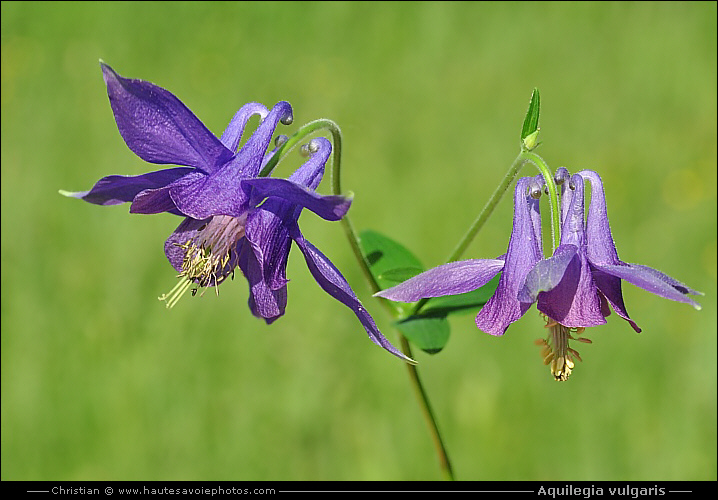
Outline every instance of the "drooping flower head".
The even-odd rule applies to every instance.
[[[304,254],[311,272],[322,288],[354,311],[372,340],[399,357],[408,359],[384,338],[343,277],[328,259],[305,240],[297,226],[297,220],[303,208],[307,208],[327,220],[340,220],[350,207],[351,199],[341,196],[321,196],[315,190],[322,177],[325,164],[331,152],[331,144],[324,138],[312,140],[309,149],[310,159],[287,179],[257,177],[275,152],[267,151],[278,122],[289,124],[293,120],[290,103],[281,100],[269,111],[260,103],[247,103],[237,112],[220,138],[216,138],[184,104],[170,92],[149,82],[121,77],[107,65],[100,62],[111,105],[120,133],[130,149],[143,159],[151,163],[184,165],[136,176],[110,176],[101,178],[90,191],[63,194],[101,205],[113,205],[131,201],[130,212],[145,214],[167,212],[185,217],[165,243],[165,255],[179,274],[180,281],[171,292],[161,297],[171,308],[188,289],[217,287],[240,266],[250,284],[249,306],[253,313],[271,323],[284,313],[286,302],[286,263],[291,241],[295,241]],[[246,124],[255,113],[262,120],[253,134],[238,148]]]
[[[482,330],[493,335],[501,335],[536,302],[538,310],[547,318],[548,339],[542,341],[544,358],[557,380],[566,380],[580,355],[569,346],[569,339],[591,342],[579,336],[586,327],[603,325],[612,308],[636,330],[641,331],[628,315],[622,298],[621,280],[625,280],[665,298],[689,303],[700,310],[700,305],[687,296],[701,293],[656,270],[646,266],[620,261],[610,231],[601,178],[593,171],[583,171],[568,179],[567,171],[559,171],[556,179],[562,184],[560,243],[551,256],[544,259],[541,247],[540,214],[536,193],[541,193],[543,177],[518,179],[515,190],[513,228],[506,255],[495,259],[470,260],[448,263],[420,274],[395,287],[379,292],[378,296],[397,301],[412,302],[422,298],[463,293],[481,287],[497,274],[502,273],[495,293],[476,316],[476,324]],[[584,180],[589,180],[593,189],[587,219],[584,210]]]

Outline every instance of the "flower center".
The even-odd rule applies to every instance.
[[[551,372],[557,381],[566,381],[570,375],[575,365],[575,360],[582,361],[577,351],[569,347],[569,340],[574,340],[586,343],[592,343],[589,339],[579,336],[586,328],[569,328],[542,314],[547,323],[544,327],[549,329],[549,333],[546,339],[538,339],[535,344],[542,346],[541,354],[544,360],[544,364],[551,366]],[[578,335],[573,338],[572,333]]]
[[[180,280],[170,292],[159,297],[159,300],[166,301],[166,308],[172,308],[192,285],[197,285],[192,290],[193,297],[200,286],[205,289],[201,294],[210,286],[214,286],[218,295],[218,290],[217,286],[229,276],[233,277],[235,268],[237,264],[236,244],[244,235],[246,216],[236,217],[221,215],[213,217],[205,224],[199,228],[196,235],[182,244],[174,244],[185,251],[180,272],[177,276]]]

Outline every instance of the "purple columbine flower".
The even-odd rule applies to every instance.
[[[185,165],[136,176],[110,176],[101,178],[90,191],[60,193],[100,205],[113,205],[131,201],[130,212],[145,214],[167,212],[186,217],[165,242],[165,255],[179,274],[180,281],[170,293],[160,297],[171,308],[188,289],[218,287],[239,265],[250,283],[249,306],[253,313],[271,323],[284,313],[287,295],[285,271],[291,240],[295,241],[303,253],[312,274],[323,289],[354,311],[372,340],[400,358],[409,360],[383,336],[344,278],[328,259],[303,237],[296,223],[304,207],[329,221],[340,220],[349,208],[352,199],[341,196],[322,196],[315,192],[324,172],[324,166],[331,152],[331,144],[324,138],[314,139],[309,146],[310,159],[287,179],[257,177],[274,153],[267,150],[278,122],[292,123],[292,107],[282,100],[269,111],[259,103],[247,103],[235,115],[218,140],[185,105],[170,92],[149,82],[121,77],[107,65],[100,62],[111,105],[120,133],[130,149],[143,159],[152,163]],[[243,146],[238,148],[246,123],[256,113],[263,120]]]
[[[571,178],[568,189],[562,183],[561,216],[562,222],[560,243],[551,257],[544,259],[542,254],[539,206],[536,194],[541,192],[542,177],[518,179],[515,192],[513,228],[507,254],[497,259],[469,260],[449,263],[427,271],[376,295],[397,301],[413,302],[422,298],[463,293],[481,287],[499,272],[503,271],[495,293],[476,316],[476,324],[482,330],[493,335],[502,335],[511,323],[518,320],[535,301],[538,309],[546,318],[550,334],[541,342],[545,364],[551,364],[552,373],[557,380],[566,380],[580,355],[568,345],[570,339],[586,342],[591,341],[579,336],[586,327],[604,324],[611,307],[636,330],[641,331],[627,314],[621,291],[621,279],[625,280],[665,298],[689,303],[699,310],[699,305],[686,295],[700,293],[656,270],[642,265],[625,263],[619,260],[609,227],[604,194],[600,178],[595,172],[583,171]],[[591,181],[592,193],[588,216],[584,221],[584,179]],[[562,172],[560,180],[569,177]]]

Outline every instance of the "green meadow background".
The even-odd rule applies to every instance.
[[[567,383],[555,383],[533,342],[545,332],[535,307],[498,339],[476,330],[471,314],[451,316],[451,341],[437,356],[414,352],[459,480],[716,480],[716,3],[704,3],[433,3],[2,2],[2,287],[2,480],[435,480],[443,477],[403,363],[371,343],[354,315],[315,284],[297,248],[288,258],[289,300],[286,315],[269,327],[249,313],[246,282],[240,274],[214,294],[185,298],[170,312],[156,298],[175,284],[175,273],[163,255],[163,242],[180,221],[175,215],[129,215],[128,206],[100,207],[60,196],[57,189],[84,190],[108,174],[136,175],[159,167],[144,163],[125,146],[114,123],[97,59],[102,58],[123,76],[149,80],[175,93],[217,136],[244,102],[292,102],[296,123],[277,130],[290,134],[307,121],[326,116],[344,130],[343,187],[356,193],[350,215],[356,228],[381,231],[410,248],[428,266],[441,265],[486,201],[519,151],[519,133],[533,87],[541,89],[541,155],[552,168],[595,169],[604,179],[612,231],[622,260],[653,266],[703,292],[701,312],[627,284],[623,293],[630,315],[644,330],[638,335],[617,315],[585,334],[594,341],[580,349],[583,360]],[[399,344],[391,319],[364,281],[340,226],[305,211],[299,222],[304,234],[338,265],[390,341]],[[507,251],[513,205],[507,195],[464,257],[490,259]],[[276,172],[287,176],[303,159],[294,151]],[[328,176],[319,191],[329,192]]]

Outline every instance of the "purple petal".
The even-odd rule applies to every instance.
[[[602,271],[588,261],[592,271],[593,280],[599,292],[599,296],[606,300],[619,316],[625,319],[637,333],[641,333],[641,328],[629,317],[622,295],[621,279],[617,277]],[[607,317],[611,311],[602,309],[602,314]],[[606,308],[607,304],[602,303],[602,308]]]
[[[560,198],[561,216],[562,223],[567,218],[568,214],[568,210],[571,205],[571,202],[573,198],[574,190],[568,187],[570,179],[561,184],[561,194]]]
[[[180,211],[190,217],[197,219],[204,219],[216,215],[227,215],[240,218],[249,208],[249,199],[241,186],[241,178],[236,178],[233,182],[221,183],[209,176],[198,171],[184,177],[168,187],[169,195],[174,203]]]
[[[636,331],[641,330],[629,317],[624,304],[621,288],[621,278],[651,292],[668,299],[688,303],[700,310],[700,305],[685,295],[702,295],[701,293],[691,289],[682,283],[652,268],[636,264],[627,264],[619,259],[610,229],[604,192],[600,176],[593,171],[585,170],[578,173],[590,181],[592,192],[586,225],[587,241],[587,253],[589,261],[594,270],[594,280],[598,288],[606,297],[617,314],[627,320]]]
[[[179,167],[178,168],[166,169],[136,176],[127,176],[113,175],[102,178],[88,191],[68,193],[62,192],[67,196],[79,198],[91,203],[101,205],[114,205],[132,201],[141,191],[148,189],[156,189],[167,185],[196,170],[191,168]]]
[[[581,177],[589,180],[591,187],[591,199],[586,224],[587,257],[593,271],[594,282],[598,289],[618,315],[626,320],[637,333],[641,331],[637,324],[629,317],[622,295],[622,287],[620,278],[597,270],[596,265],[618,265],[622,263],[619,259],[612,236],[608,219],[606,201],[601,178],[596,172],[585,170],[578,173]]]
[[[168,186],[156,189],[147,189],[139,193],[134,199],[130,207],[130,213],[152,214],[157,213],[168,212],[183,215],[177,208],[170,196]]]
[[[690,304],[697,309],[701,309],[700,305],[688,297],[689,294],[696,295],[702,295],[702,293],[694,290],[682,283],[659,271],[644,265],[622,263],[618,265],[602,264],[593,264],[594,267],[603,272],[629,282],[659,296],[672,300]]]
[[[221,136],[220,140],[226,148],[233,152],[237,150],[242,135],[247,122],[255,114],[260,116],[260,121],[267,117],[268,111],[264,105],[252,102],[246,104],[239,109]]]
[[[578,173],[582,177],[589,180],[591,185],[591,199],[586,224],[587,257],[592,264],[617,264],[620,262],[610,229],[604,192],[601,179],[597,173],[587,170]]]
[[[514,208],[513,227],[505,262],[504,268],[495,293],[484,306],[476,317],[476,324],[479,329],[492,335],[502,335],[511,323],[519,319],[529,308],[530,304],[520,302],[517,298],[518,292],[523,285],[527,274],[542,257],[540,227],[537,223],[539,212],[538,200],[533,199],[526,194],[531,178],[526,177],[517,180],[514,196]]]
[[[325,291],[351,309],[365,328],[371,340],[376,344],[381,346],[391,353],[400,358],[413,363],[413,361],[392,345],[380,332],[373,319],[360,302],[343,276],[327,257],[304,238],[296,225],[292,228],[292,237],[304,255],[307,265],[315,280]]]
[[[530,270],[522,287],[517,296],[519,301],[525,303],[532,303],[536,301],[540,292],[545,291],[549,291],[556,287],[563,278],[567,268],[576,255],[578,248],[574,245],[561,245],[556,250],[552,257],[540,261]]]
[[[259,209],[248,214],[245,229],[245,237],[253,252],[264,281],[269,289],[277,290],[285,286],[287,282],[286,275],[286,266],[291,244],[291,239],[289,233],[289,227],[295,224],[295,219],[285,216],[292,206],[285,207],[270,200]],[[276,212],[271,209],[278,208]]]
[[[586,249],[585,206],[584,208],[584,188],[582,176],[574,175],[571,180],[574,189],[567,189],[563,197],[561,233],[560,245],[574,245],[578,247],[580,252],[585,253]]]
[[[100,63],[106,85],[111,106],[121,135],[130,149],[147,162],[160,164],[169,163],[196,167],[209,172],[217,166],[225,163],[233,157],[233,152],[227,149],[180,100],[167,90],[145,81],[120,77],[108,64]]]
[[[584,256],[580,252],[571,259],[559,284],[549,291],[539,293],[537,307],[544,314],[567,327],[585,327],[601,325],[606,323],[601,307],[600,299],[587,262]]]
[[[264,319],[268,325],[283,315],[285,311],[287,302],[287,289],[286,285],[273,289],[266,282],[261,264],[258,260],[254,251],[246,239],[240,241],[238,245],[239,265],[248,282],[250,291],[248,302],[250,309],[255,316]]]
[[[243,186],[252,188],[251,198],[260,200],[272,196],[281,198],[291,203],[308,209],[327,220],[334,221],[341,219],[347,213],[353,198],[333,195],[323,196],[301,185],[286,179],[272,178],[257,178],[242,181]]]
[[[276,105],[238,153],[236,157],[208,176],[191,181],[178,183],[171,188],[170,195],[180,211],[194,218],[201,219],[214,215],[227,215],[238,217],[248,210],[248,197],[241,187],[241,181],[256,177],[260,170],[263,158],[278,120],[291,118],[291,105],[282,101]]]
[[[531,201],[530,196],[527,197],[529,214],[530,214],[531,228],[533,231],[533,238],[536,243],[536,247],[541,258],[543,257],[542,244],[542,236],[541,227],[542,225],[540,211],[540,206],[537,200]],[[541,173],[533,178],[539,181],[541,186],[545,185],[545,181]],[[505,253],[503,257],[497,257],[505,260]],[[530,178],[527,183],[528,187],[530,184]]]
[[[165,254],[171,264],[179,274],[182,269],[182,265],[186,251],[180,247],[196,237],[209,220],[198,220],[190,218],[185,218],[167,239],[164,245]]]
[[[326,162],[331,153],[332,149],[330,141],[323,137],[318,137],[309,142],[309,147],[311,153],[311,157],[287,179],[313,190],[318,187],[322,179]]]
[[[222,169],[222,175],[226,178],[238,174],[245,178],[254,178],[259,174],[263,158],[267,152],[272,136],[277,126],[280,121],[285,124],[291,124],[293,117],[291,105],[285,101],[279,101],[271,110],[237,154],[234,160]]]
[[[570,204],[565,212],[566,215],[562,225],[561,241],[556,253],[560,254],[568,246],[576,246],[577,252],[566,265],[565,258],[562,264],[565,270],[558,284],[548,290],[538,293],[538,309],[549,317],[567,327],[584,327],[600,325],[606,323],[601,307],[601,303],[596,286],[593,279],[586,255],[586,240],[584,224],[584,192],[583,179],[576,174],[572,179],[574,186],[573,196],[569,195]]]
[[[460,294],[478,289],[489,281],[504,268],[504,260],[484,259],[480,260],[468,260],[452,262],[430,269],[405,281],[398,285],[376,293],[375,296],[382,297],[393,301],[404,302],[413,302],[426,298]]]

